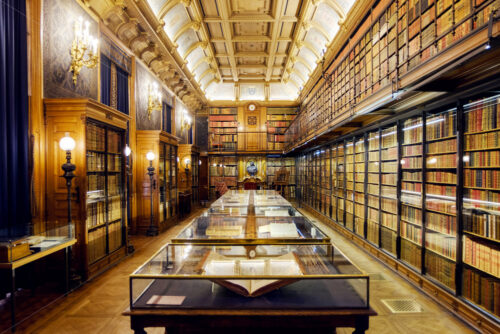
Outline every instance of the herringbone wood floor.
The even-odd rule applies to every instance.
[[[171,238],[178,234],[190,220],[189,218],[157,237],[133,236],[132,241],[136,249],[135,253],[117,265],[56,303],[48,306],[41,312],[25,320],[18,328],[17,333],[58,334],[102,333],[106,334],[131,333],[129,319],[120,313],[128,307],[129,299],[128,275],[132,272]],[[329,235],[336,246],[361,268],[371,274],[379,274],[376,279],[370,280],[371,306],[378,312],[378,316],[371,318],[369,333],[383,334],[388,333],[420,333],[424,334],[465,333],[473,333],[474,331],[414,288],[408,283],[359,249],[337,233],[322,223],[317,224]],[[392,314],[380,300],[395,298],[414,298],[423,308],[423,312],[414,314]],[[349,327],[336,330],[338,334],[353,333]],[[147,333],[165,333],[161,328],[149,328]]]

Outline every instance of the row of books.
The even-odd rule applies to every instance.
[[[457,184],[457,176],[455,172],[434,171],[426,172],[426,176],[427,182],[448,183],[453,184]]]
[[[403,171],[402,174],[402,180],[409,181],[422,182],[422,172],[420,171]]]
[[[496,129],[500,128],[500,98],[496,97],[492,101],[485,100],[473,101],[471,109],[466,111],[465,116],[465,132],[468,133],[477,132]]]
[[[431,276],[450,288],[454,290],[456,286],[455,275],[456,266],[455,262],[453,262],[433,254],[429,252],[426,252],[425,261],[426,274]]]
[[[406,191],[415,192],[421,192],[422,190],[422,183],[410,182],[402,182],[401,185],[402,192]]]
[[[96,191],[100,191],[101,195],[102,196],[103,196],[105,188],[105,175],[91,174],[87,176],[87,189],[89,193],[96,193]],[[94,197],[96,196],[92,196],[90,197]]]
[[[464,297],[479,305],[480,305],[494,314],[498,317],[500,317],[500,283],[497,279],[486,276],[474,270],[468,268],[464,268],[463,275],[463,287],[462,292]]]
[[[285,137],[284,135],[272,134],[268,134],[267,136],[267,140],[271,142],[283,142],[285,141]]]
[[[87,254],[89,263],[93,263],[102,258],[106,255],[106,248],[107,236],[106,227],[104,224],[103,226],[94,230],[88,232],[88,241]]]
[[[401,244],[401,259],[417,268],[421,268],[422,264],[421,249],[422,248],[404,239],[402,239]]]
[[[232,127],[228,128],[224,128],[216,127],[214,128],[210,128],[210,133],[213,134],[237,134],[237,128]]]
[[[108,226],[108,235],[109,251],[110,253],[120,248],[123,244],[122,230],[122,226],[121,221],[119,222],[113,223],[109,225]]]
[[[209,123],[209,127],[211,128],[222,127],[236,127],[238,126],[238,122],[234,121],[218,122],[214,121],[210,121]]]
[[[122,134],[118,132],[108,129],[108,133],[107,134],[108,138],[107,149],[108,152],[121,154],[123,152],[122,139]]]
[[[456,196],[456,187],[454,186],[439,185],[431,184],[427,184],[426,186],[426,190],[427,194],[440,195],[454,197]]]
[[[488,246],[485,244],[480,243],[464,235],[463,255],[463,259],[464,263],[468,264],[474,267],[492,275],[496,277],[500,277],[500,249],[496,249]]]
[[[400,232],[401,236],[416,243],[420,245],[422,245],[422,229],[412,224],[408,224],[404,222],[401,222],[401,227]]]
[[[432,156],[428,156],[426,160],[427,169],[428,168],[456,168],[457,164],[457,154],[455,153],[451,153],[449,154],[440,155]]]
[[[470,169],[464,169],[464,186],[469,187],[478,187],[489,188],[500,189],[500,170],[492,170]]]
[[[209,122],[233,122],[237,121],[236,116],[230,115],[210,115],[209,118]]]
[[[87,150],[105,151],[105,137],[106,129],[88,121],[86,128],[86,146]]]
[[[383,161],[390,160],[396,160],[398,157],[398,148],[396,147],[392,147],[390,148],[381,150],[381,160],[385,160]]]
[[[283,142],[268,142],[267,145],[267,149],[269,150],[276,151],[280,151],[284,150],[284,147],[285,143]]]
[[[422,226],[422,210],[411,206],[403,205],[401,207],[401,219],[402,219],[407,222],[418,225]]]
[[[209,137],[212,145],[214,145],[219,144],[225,142],[232,142],[230,143],[237,141],[237,135],[233,134],[213,134]]]
[[[387,212],[382,212],[381,215],[381,225],[389,228],[394,231],[397,231],[397,223],[398,225],[397,215],[393,214],[385,213]]]
[[[455,135],[457,130],[456,126],[456,114],[456,111],[446,112],[433,116],[427,118],[426,140],[433,140],[437,139],[450,137]]]
[[[210,176],[237,176],[237,167],[235,166],[210,166]]]
[[[484,237],[500,241],[500,215],[493,214],[483,211],[474,209],[472,210],[465,210],[463,217],[464,230]]]
[[[282,134],[284,135],[286,131],[286,128],[280,128],[272,127],[268,127],[267,130],[268,133],[277,134]]]
[[[427,153],[430,154],[437,153],[456,152],[457,150],[457,140],[455,139],[450,139],[446,140],[427,143]]]
[[[476,208],[489,209],[493,210],[498,211],[500,206],[500,192],[486,190],[474,189],[464,189],[464,208]]]
[[[236,115],[237,113],[237,108],[211,108],[210,111],[210,115]]]
[[[121,175],[117,174],[111,174],[107,176],[108,178],[108,195],[111,196],[118,195],[122,193],[122,184]],[[95,176],[93,175],[88,175],[91,176]]]
[[[110,222],[117,220],[122,218],[122,205],[121,196],[117,195],[119,196],[114,196],[109,200],[108,201],[108,218]]]
[[[500,168],[500,150],[498,151],[489,151],[469,152],[464,158],[464,165],[468,167],[496,167]]]
[[[279,121],[283,120],[287,121],[291,121],[295,119],[295,115],[288,114],[268,114],[267,116],[267,120],[270,121]]]
[[[87,229],[90,229],[96,226],[104,224],[106,221],[106,202],[104,201],[99,201],[97,202],[92,202],[94,203],[87,204],[86,215],[86,225]]]
[[[115,172],[120,172],[122,167],[122,156],[120,155],[108,155],[108,167],[107,165],[108,171]]]
[[[422,167],[422,158],[407,158],[409,157],[401,159],[401,168],[404,169],[417,169],[417,168],[421,169]]]
[[[269,127],[285,127],[285,128],[289,126],[289,122],[287,121],[267,121],[268,131],[269,129]]]
[[[423,127],[421,118],[411,118],[403,122],[403,144],[414,144],[422,142],[423,134]],[[415,147],[409,149],[411,150],[416,149],[421,151],[421,145],[413,145],[409,147]]]
[[[396,254],[397,240],[397,236],[396,232],[390,229],[382,228],[381,231],[381,247],[385,249],[391,253],[395,255]]]
[[[456,215],[456,203],[455,199],[451,198],[447,200],[440,197],[436,198],[433,198],[432,195],[428,195],[426,199],[426,209],[431,210],[443,213],[454,215]]]
[[[87,151],[86,167],[88,172],[105,171],[105,164],[106,154],[104,153],[99,153]]]
[[[425,239],[425,247],[452,260],[456,260],[456,238],[443,235],[439,233],[432,233],[426,232]]]
[[[416,145],[413,145],[403,146],[403,151],[402,153],[404,157],[415,156],[417,156],[422,155],[423,151],[421,143]]]
[[[432,212],[426,212],[426,228],[427,228],[435,232],[439,232],[446,235],[451,236],[456,236],[457,230],[457,226],[456,217],[448,215],[444,215]]]
[[[481,134],[467,135],[465,137],[465,150],[482,150],[488,148],[500,148],[500,131],[492,131],[494,132],[480,133]]]
[[[237,147],[237,143],[235,142],[211,142],[210,145],[210,149],[215,150],[234,151],[235,151]]]

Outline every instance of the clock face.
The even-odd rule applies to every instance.
[[[250,104],[248,107],[248,108],[250,111],[254,111],[256,108],[255,104]]]

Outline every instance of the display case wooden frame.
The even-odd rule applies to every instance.
[[[89,180],[87,176],[87,128],[89,120],[109,129],[116,129],[122,132],[121,147],[116,148],[115,152],[122,152],[125,144],[124,137],[130,117],[112,108],[90,99],[44,99],[45,110],[47,150],[46,154],[47,200],[47,221],[56,224],[60,220],[67,220],[67,189],[62,174],[61,166],[65,161],[66,152],[59,148],[59,141],[67,132],[77,142],[72,154],[72,161],[76,166],[76,177],[73,182],[72,191],[72,218],[75,224],[75,234],[77,241],[74,247],[76,269],[86,278],[92,277],[125,256],[127,251],[127,222],[124,208],[126,207],[126,198],[122,195],[120,208],[122,220],[121,232],[122,238],[121,245],[113,251],[109,251],[109,234],[107,218],[105,223],[106,237],[106,255],[90,263],[89,254],[94,251],[89,244],[89,230],[87,226],[87,192]],[[119,173],[123,179],[125,172],[124,156],[117,156],[120,162]]]
[[[136,134],[136,141],[137,149],[136,160],[137,168],[136,185],[138,194],[137,213],[137,224],[136,229],[138,233],[145,234],[150,224],[151,209],[150,194],[150,180],[147,174],[147,169],[149,162],[146,158],[146,154],[151,151],[156,155],[153,164],[155,171],[153,178],[153,226],[157,228],[160,232],[173,225],[177,220],[177,205],[178,201],[177,182],[177,153],[179,138],[163,131],[157,130],[138,130]],[[163,153],[161,152],[162,148],[167,148],[169,153],[165,156],[169,163],[165,162],[163,167],[164,181],[161,180],[160,159]],[[163,195],[160,192],[162,186],[165,187]],[[174,155],[169,149],[174,149]],[[161,196],[166,197],[162,200]]]

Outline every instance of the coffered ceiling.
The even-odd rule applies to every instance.
[[[194,78],[198,86],[208,100],[295,100],[322,58],[323,50],[330,45],[355,0],[147,0],[148,10],[155,15],[173,47],[171,51],[177,53],[183,64]]]

